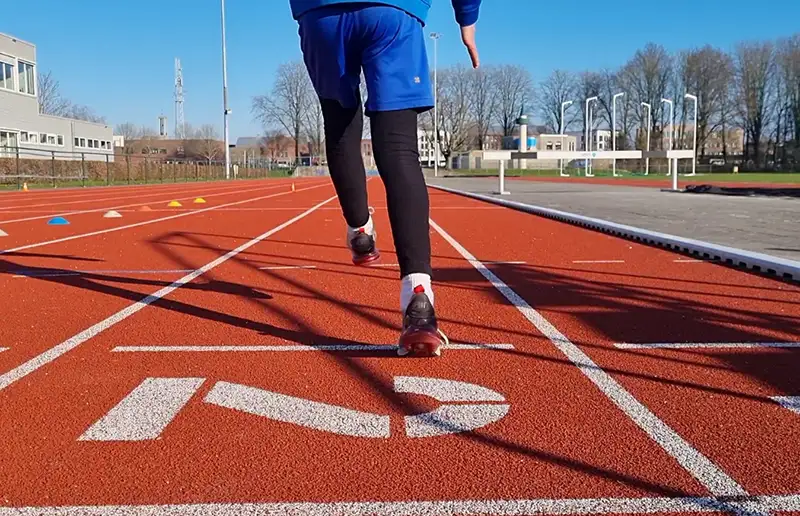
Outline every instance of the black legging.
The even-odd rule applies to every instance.
[[[370,113],[373,150],[378,170],[386,190],[388,211],[397,254],[401,277],[413,273],[433,274],[430,263],[429,209],[428,194],[420,164],[417,143],[417,113],[414,109]],[[327,159],[333,183],[337,193],[345,220],[352,228],[364,225],[369,217],[366,186],[366,176],[361,153],[361,145],[363,126],[362,110],[360,102],[356,108],[344,108],[336,100],[322,99],[321,103],[325,127]]]

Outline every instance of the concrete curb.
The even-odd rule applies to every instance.
[[[648,244],[667,248],[676,251],[746,269],[773,277],[800,283],[800,262],[773,256],[657,232],[562,211],[494,197],[489,195],[474,193],[438,185],[428,184],[429,187],[553,219]]]

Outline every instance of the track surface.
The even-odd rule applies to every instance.
[[[399,330],[398,279],[382,185],[376,178],[368,183],[384,266],[364,269],[350,266],[337,199],[327,179],[295,180],[295,193],[286,180],[0,195],[0,217],[11,220],[11,211],[69,213],[70,226],[49,226],[42,218],[1,224],[10,235],[0,239],[0,408],[0,514],[132,514],[204,514],[471,514],[700,512],[749,510],[756,514],[800,512],[800,413],[800,375],[800,288],[431,189],[431,231],[437,312],[452,345],[439,359],[398,358],[392,348]],[[135,205],[114,220],[101,217],[105,210],[139,202],[154,209],[143,213]],[[692,348],[641,347],[661,343],[699,343]],[[182,208],[165,208],[171,198],[187,198]]]
[[[590,183],[621,186],[634,186],[656,188],[672,188],[672,178],[659,173],[660,179],[644,179],[633,177],[622,178],[604,177],[579,177],[575,176],[569,177],[549,176],[539,177],[535,176],[515,177],[506,177],[512,180],[537,181],[564,183]],[[741,188],[797,188],[799,183],[776,183],[754,182],[721,181],[713,179],[713,173],[697,176],[679,176],[679,188],[684,188],[688,185],[708,185],[724,187]]]

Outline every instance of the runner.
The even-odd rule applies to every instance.
[[[423,29],[431,0],[391,0],[369,1],[337,0],[290,0],[293,17],[298,23],[304,61],[321,104],[325,127],[327,158],[331,175],[347,225],[346,238],[355,265],[369,265],[381,258],[376,243],[377,234],[367,203],[366,176],[361,154],[363,119],[359,88],[362,69],[366,80],[368,99],[363,113],[370,117],[374,153],[378,170],[387,192],[387,204],[400,270],[400,308],[403,315],[403,327],[399,342],[399,354],[439,355],[448,338],[439,330],[434,308],[434,295],[431,285],[429,218],[429,199],[419,160],[417,144],[417,116],[434,107]],[[450,0],[474,69],[480,66],[474,34],[481,0]]]

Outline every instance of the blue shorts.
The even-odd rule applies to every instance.
[[[366,112],[412,109],[422,112],[433,108],[433,96],[422,24],[419,20],[402,10],[390,6],[341,4],[309,11],[298,20],[304,62],[318,97],[336,100],[345,107],[356,107],[360,101],[360,73],[363,69],[368,94]]]

